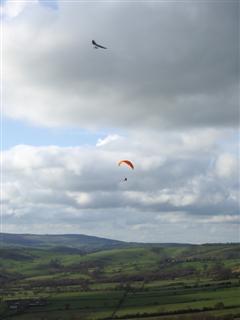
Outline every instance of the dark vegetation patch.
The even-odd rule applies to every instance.
[[[34,255],[23,249],[19,248],[0,248],[0,258],[3,259],[19,261],[30,261],[34,259],[35,257]]]

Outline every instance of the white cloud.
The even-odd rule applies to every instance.
[[[184,212],[179,211],[175,212],[170,212],[164,213],[164,212],[156,216],[156,220],[158,221],[170,223],[178,223],[185,222],[185,223],[189,221],[189,216]]]
[[[1,12],[1,16],[8,18],[14,18],[16,17],[23,11],[27,4],[32,3],[36,3],[38,2],[34,0],[28,1],[30,0],[26,0],[14,1],[8,0],[4,2],[3,2],[1,6],[0,5]]]
[[[31,231],[37,220],[44,230],[48,230],[48,226],[54,223],[60,227],[56,231],[64,232],[79,232],[123,239],[147,241],[164,241],[164,236],[173,241],[182,237],[189,241],[185,233],[186,227],[194,239],[191,227],[208,223],[220,225],[213,234],[214,239],[219,236],[218,231],[221,225],[229,223],[233,225],[238,222],[236,218],[239,209],[237,176],[231,176],[226,180],[225,176],[217,175],[209,163],[214,163],[225,154],[219,144],[223,136],[227,136],[225,132],[218,134],[210,149],[203,143],[198,151],[195,147],[191,149],[186,141],[178,138],[187,133],[166,133],[161,132],[157,140],[155,132],[151,144],[143,144],[139,147],[138,140],[135,135],[126,137],[123,144],[122,139],[116,139],[114,143],[104,144],[100,147],[94,146],[63,148],[55,146],[39,147],[20,145],[3,152],[3,166],[4,170],[3,185],[4,222],[7,231],[13,230],[14,223],[20,230],[26,230],[26,224]],[[135,170],[128,170],[117,165],[118,160],[122,157],[132,159],[135,164]],[[127,183],[122,181],[125,176],[129,177]],[[171,231],[175,236],[166,236]],[[169,141],[172,147],[168,150]],[[151,237],[147,238],[150,231]]]
[[[224,178],[228,178],[234,175],[236,176],[239,175],[239,163],[237,158],[233,155],[228,153],[220,154],[216,162],[216,171],[217,175]]]
[[[213,216],[206,219],[203,219],[202,222],[207,223],[240,223],[240,216],[239,214],[237,215],[229,215]]]
[[[100,147],[115,141],[122,138],[120,137],[122,136],[120,136],[116,134],[111,134],[109,135],[103,139],[98,139],[98,141],[96,145],[98,147]]]
[[[76,201],[79,205],[79,206],[83,205],[87,205],[91,204],[91,197],[90,193],[84,192],[67,192],[68,195]]]

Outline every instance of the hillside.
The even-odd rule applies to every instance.
[[[96,280],[96,275],[102,279],[127,279],[148,277],[152,278],[167,279],[173,277],[198,276],[213,272],[214,267],[221,271],[220,264],[233,272],[238,271],[240,263],[240,244],[216,244],[196,245],[192,246],[186,245],[168,246],[144,245],[140,245],[125,243],[116,244],[110,240],[103,239],[103,243],[97,246],[90,236],[91,243],[75,242],[75,248],[68,246],[59,246],[57,239],[65,239],[60,244],[70,244],[69,236],[56,236],[52,242],[40,242],[40,246],[27,246],[23,247],[15,246],[4,246],[0,248],[0,265],[5,273],[6,269],[9,273],[20,275],[25,278],[44,277],[52,274],[56,277],[61,278],[64,272],[64,279],[82,276]],[[46,241],[49,236],[41,236]],[[82,238],[86,241],[86,237],[80,236],[80,238],[74,237],[78,239]],[[35,237],[31,235],[31,239]]]
[[[43,234],[39,235],[33,234],[22,234],[4,233],[0,233],[0,247],[14,247],[37,248],[43,248],[48,249],[53,247],[56,252],[56,250],[64,252],[73,252],[75,248],[78,250],[82,250],[82,252],[92,252],[104,250],[108,250],[118,248],[141,247],[171,247],[175,248],[184,246],[188,246],[190,248],[194,246],[189,244],[167,243],[151,243],[129,242],[122,241],[93,236],[78,234],[73,234],[53,235]]]
[[[127,243],[122,241],[114,240],[92,236],[77,234],[53,235],[47,235],[25,234],[20,234],[0,233],[1,245],[3,247],[15,247],[38,248],[49,248],[53,247],[64,248],[71,248],[80,249],[86,251],[94,251],[124,247],[128,245]]]
[[[208,244],[200,245],[178,244],[152,244],[130,243],[81,235],[24,235],[2,234],[2,245],[0,249],[0,315],[7,319],[40,320],[44,318],[49,320],[58,319],[67,320],[80,318],[85,320],[136,319],[140,318],[152,320],[161,319],[173,319],[177,320],[194,319],[234,319],[240,315],[240,305],[238,299],[240,287],[240,244]],[[204,313],[208,318],[202,318]]]

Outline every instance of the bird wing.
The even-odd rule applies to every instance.
[[[95,40],[92,40],[92,44],[97,47],[104,49],[108,49],[107,48],[96,43]]]
[[[96,44],[97,46],[103,49],[107,49],[107,48],[98,44]]]

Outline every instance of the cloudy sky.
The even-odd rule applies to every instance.
[[[194,243],[239,241],[239,33],[239,2],[234,0],[218,1],[80,1],[27,1],[1,0],[2,102],[1,106],[2,122],[2,231],[24,233],[80,233],[130,241],[161,242],[189,242]],[[131,159],[135,165],[135,170],[117,166],[118,159]],[[95,50],[90,43],[92,39],[106,46],[107,50]]]

